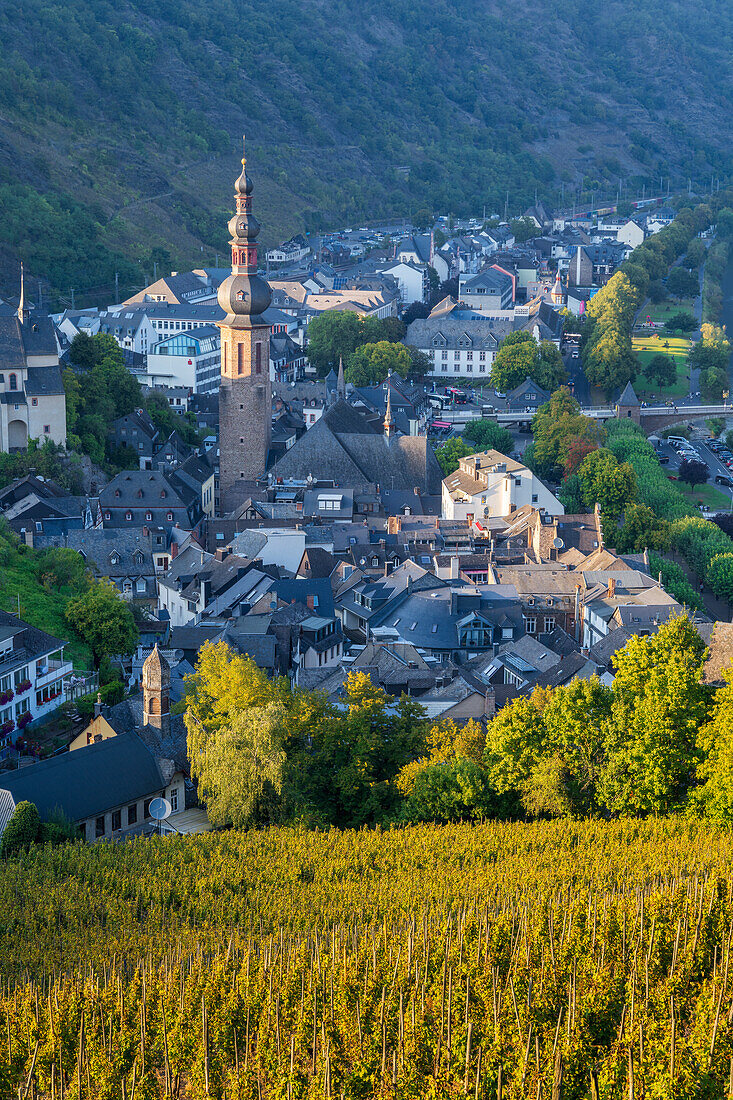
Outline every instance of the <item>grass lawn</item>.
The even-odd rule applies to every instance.
[[[662,398],[679,397],[689,394],[689,371],[687,365],[687,357],[692,343],[688,338],[660,336],[656,335],[632,338],[632,347],[640,366],[641,373],[634,386],[636,393],[641,399],[648,400],[652,394]],[[660,387],[658,383],[647,378],[643,373],[644,369],[655,355],[662,353],[674,358],[677,369],[677,378],[671,385]]]
[[[686,312],[694,315],[694,299],[683,299],[678,302],[674,300],[667,301],[659,304],[648,303],[641,311],[638,319],[639,323],[645,322],[648,316],[652,321],[665,323],[669,318],[675,314],[681,312]]]
[[[694,505],[705,504],[715,511],[729,511],[731,507],[731,496],[722,492],[711,485],[707,484],[698,485],[692,490],[684,483],[678,480],[676,484],[688,502]]]

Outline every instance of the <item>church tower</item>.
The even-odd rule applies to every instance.
[[[257,275],[257,238],[261,227],[252,212],[252,183],[246,173],[246,160],[243,155],[241,174],[235,184],[236,213],[229,223],[232,255],[232,274],[219,286],[218,301],[226,316],[219,324],[221,332],[221,378],[219,396],[220,498],[222,515],[240,503],[237,485],[261,477],[265,473],[271,433],[271,388],[269,374],[269,327],[263,316],[271,301],[270,285]]]
[[[152,726],[160,731],[162,736],[167,737],[170,731],[170,667],[167,660],[160,654],[157,644],[144,663],[142,671],[143,705],[143,724]]]

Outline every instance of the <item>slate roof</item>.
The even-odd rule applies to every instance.
[[[36,627],[29,624],[8,612],[0,610],[0,629],[5,631],[3,636],[7,638],[9,630],[15,637],[16,647],[21,647],[26,651],[27,659],[32,660],[59,649],[67,643],[63,640],[50,635]]]
[[[126,731],[114,737],[15,771],[0,774],[0,789],[9,790],[15,803],[26,800],[36,805],[42,818],[46,818],[58,807],[73,821],[93,817],[117,806],[156,794],[165,788],[165,781],[152,752],[134,732]]]
[[[411,322],[407,329],[404,343],[418,348],[437,347],[455,350],[459,345],[459,341],[464,340],[463,347],[475,350],[496,350],[501,339],[511,328],[511,323],[476,315],[469,315],[467,310],[448,312],[422,319],[417,319]],[[443,341],[437,344],[436,339]]]
[[[49,317],[41,314],[31,313],[28,321],[22,324],[14,311],[8,315],[0,315],[0,372],[27,367],[27,358],[36,356],[57,357],[58,352],[53,325]],[[56,364],[40,367],[28,366],[28,375],[24,391],[33,396],[44,396],[64,393],[60,367]],[[12,391],[11,398],[21,403],[24,390]]]
[[[620,407],[630,407],[641,405],[629,380],[617,401],[617,405]]]
[[[443,475],[426,437],[398,435],[389,440],[369,423],[367,419],[340,399],[280,458],[273,468],[275,475],[302,479],[316,472],[322,480],[332,480],[340,487],[361,487],[372,484],[383,484],[385,488],[412,489],[417,485],[423,492],[438,493]]]

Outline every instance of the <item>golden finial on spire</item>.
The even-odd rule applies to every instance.
[[[246,135],[243,134],[243,154],[241,164],[242,162],[243,168],[246,164],[246,149],[245,145],[246,141]]]

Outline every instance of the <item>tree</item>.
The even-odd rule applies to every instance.
[[[598,448],[598,443],[593,440],[579,436],[573,436],[569,440],[565,448],[564,471],[566,477],[569,477],[576,473],[577,469],[588,455]]]
[[[7,824],[0,840],[0,855],[4,858],[8,858],[23,852],[37,841],[41,826],[39,813],[36,805],[28,801],[21,801],[16,806]]]
[[[360,826],[382,820],[396,810],[402,797],[394,779],[406,764],[423,756],[426,748],[427,725],[422,708],[411,698],[403,695],[399,700],[391,699],[363,673],[350,673],[347,681],[342,710],[327,720],[313,723],[311,746],[302,754],[311,778],[307,801],[327,820],[342,827]]]
[[[706,583],[716,596],[733,604],[733,553],[720,553],[713,557],[706,572]]]
[[[648,378],[656,383],[661,387],[672,384],[676,381],[677,373],[675,359],[671,356],[666,355],[662,353],[658,353],[652,357],[645,369],[645,373]]]
[[[656,515],[652,509],[646,505],[637,503],[629,503],[624,512],[623,523],[616,532],[615,547],[619,553],[635,553],[649,550],[666,551],[670,544],[670,526],[668,521]]]
[[[529,378],[540,387],[551,392],[566,382],[567,376],[561,356],[557,348],[549,341],[542,341],[539,346],[530,332],[521,331],[509,334],[502,342],[492,366],[491,380],[496,389],[508,393]]]
[[[694,460],[683,459],[680,464],[678,476],[681,481],[687,483],[692,488],[697,484],[706,483],[708,476],[708,468],[703,462]]]
[[[427,318],[430,314],[430,307],[425,303],[416,301],[407,306],[402,315],[402,320],[405,326],[409,326],[413,320]]]
[[[324,377],[332,369],[337,370],[340,358],[346,361],[360,343],[361,330],[359,317],[351,311],[343,311],[329,310],[314,318],[308,326],[308,338],[307,353],[310,363],[314,366],[320,377]]]
[[[729,390],[730,383],[727,368],[711,367],[700,372],[700,383],[701,391],[705,397],[721,402],[724,391]]]
[[[659,304],[665,301],[668,297],[666,289],[661,280],[654,280],[649,282],[648,291],[648,295],[653,304]]]
[[[512,219],[509,224],[510,230],[515,239],[516,243],[522,243],[538,235],[540,231],[535,222],[531,217],[522,216],[516,219]]]
[[[666,330],[671,333],[678,332],[683,333],[692,331],[697,328],[697,321],[693,315],[685,311],[679,311],[669,317],[665,324]]]
[[[215,826],[233,825],[239,827],[246,827],[263,815],[263,803],[267,802],[268,789],[279,795],[282,790],[285,755],[286,708],[280,703],[269,703],[239,711],[217,729],[215,735],[209,734],[202,724],[197,730],[195,718],[191,718],[188,738],[192,777],[197,781],[200,795],[204,800],[209,818]]]
[[[410,357],[411,363],[409,375],[415,378],[423,378],[426,374],[432,370],[432,361],[426,353],[419,349],[410,345],[406,345]]]
[[[720,823],[729,824],[733,821],[733,668],[723,670],[725,685],[716,692],[710,720],[701,727],[697,747],[701,760],[698,766],[698,777],[702,785],[693,792],[691,801],[699,812]]]
[[[635,635],[613,659],[616,670],[611,715],[608,725],[607,762],[599,787],[603,801],[611,812],[628,814],[673,812],[684,805],[688,791],[693,783],[698,760],[697,735],[707,716],[707,693],[701,682],[705,646],[697,630],[687,617],[680,616],[661,626],[656,634],[645,637]]]
[[[459,459],[475,452],[476,448],[467,443],[461,437],[452,437],[436,449],[435,454],[445,478],[459,467]]]
[[[628,462],[620,464],[612,453],[604,448],[599,448],[587,456],[578,468],[578,476],[583,500],[586,506],[592,508],[598,502],[602,513],[615,522],[627,504],[635,500],[637,494],[636,477],[633,469]]]
[[[346,380],[356,386],[371,386],[383,382],[391,371],[405,379],[413,366],[409,350],[403,345],[382,340],[376,343],[371,343],[360,346],[351,355],[345,375]]]
[[[690,273],[684,266],[675,266],[671,270],[667,279],[667,289],[675,298],[689,298],[696,297],[699,293],[699,282],[698,275]]]
[[[505,455],[509,455],[515,446],[510,431],[493,420],[482,418],[470,421],[463,433],[463,438],[473,444],[475,450],[483,450],[494,449]]]
[[[111,582],[104,578],[92,582],[86,592],[70,601],[65,610],[65,618],[83,641],[91,647],[97,667],[104,656],[130,655],[138,641],[138,631],[130,608]]]
[[[533,469],[540,476],[559,480],[567,463],[569,450],[577,451],[583,440],[591,445],[588,450],[594,450],[605,438],[604,428],[597,420],[580,414],[580,406],[567,387],[561,387],[553,393],[549,401],[538,410],[532,421],[532,430],[534,439],[532,455]]]

